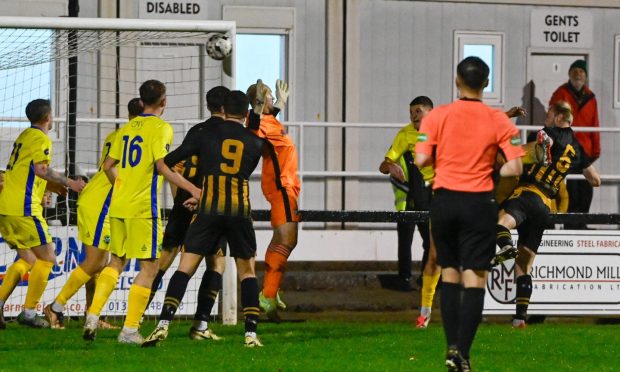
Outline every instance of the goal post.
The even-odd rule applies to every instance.
[[[236,23],[228,21],[147,20],[135,19],[51,17],[0,17],[0,170],[8,161],[13,142],[20,132],[29,125],[24,113],[26,103],[37,98],[51,99],[55,125],[49,134],[53,143],[53,168],[89,179],[97,170],[102,152],[102,142],[108,133],[127,121],[127,102],[138,95],[138,87],[145,80],[156,79],[166,83],[168,103],[163,118],[173,126],[174,134],[173,148],[179,145],[188,129],[209,116],[205,100],[206,92],[214,86],[223,85],[233,89],[235,85],[235,49]],[[53,197],[45,209],[56,246],[57,260],[41,303],[49,303],[55,298],[70,273],[85,254],[77,237],[75,206],[77,195],[70,194],[67,198]],[[233,260],[227,259],[224,289],[221,293],[224,324],[235,324],[237,320],[236,268]],[[104,309],[104,314],[121,316],[126,312],[128,287],[140,266],[131,261],[122,274],[115,292]],[[212,60],[206,53],[207,38],[215,33],[228,34],[233,44],[232,55],[223,61]],[[192,279],[179,314],[192,315],[196,307],[196,295],[204,268],[204,264]],[[159,315],[167,282],[176,267],[176,263],[164,277],[164,285],[145,314]],[[16,254],[0,239],[0,280]],[[83,315],[85,304],[84,288],[67,305],[68,316]],[[27,284],[23,282],[6,303],[16,309],[22,304]],[[166,185],[162,198],[164,208],[172,207],[172,197]],[[14,316],[19,311],[8,311],[5,315]],[[75,88],[75,94],[68,93]]]

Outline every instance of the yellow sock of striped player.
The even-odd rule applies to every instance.
[[[109,267],[105,267],[101,272],[97,281],[92,303],[88,310],[88,314],[99,316],[103,307],[107,302],[109,297],[115,288],[120,274],[116,269]]]
[[[5,274],[3,280],[2,284],[0,287],[0,301],[6,301],[17,285],[22,279],[25,274],[30,270],[31,266],[28,262],[22,259],[20,259],[10,265]]]
[[[128,299],[128,306],[127,313],[124,324],[124,328],[132,328],[136,329],[139,328],[139,322],[145,311],[149,298],[151,292],[151,288],[144,287],[134,284],[133,283],[129,290]]]
[[[31,270],[29,278],[28,290],[26,295],[25,304],[25,309],[35,309],[37,304],[45,290],[48,282],[48,278],[54,264],[51,262],[40,260],[36,260]]]
[[[79,265],[77,268],[73,270],[67,281],[56,298],[55,302],[59,304],[64,306],[71,297],[91,278]]]
[[[436,287],[441,274],[439,271],[436,275],[428,275],[425,273],[423,273],[423,285],[421,293],[421,307],[432,307],[433,300],[435,292]]]

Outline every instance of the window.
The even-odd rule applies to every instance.
[[[275,34],[244,34],[238,33],[236,37],[237,59],[235,77],[236,75],[236,89],[240,90],[245,92],[250,85],[256,83],[257,78],[261,78],[261,80],[275,91],[275,84],[277,79],[286,79],[285,62],[286,57],[285,44],[286,36]]]
[[[488,65],[490,70],[489,79],[489,84],[484,91],[484,100],[486,104],[497,106],[503,105],[504,96],[503,92],[504,88],[504,78],[503,73],[504,69],[503,54],[504,33],[465,31],[455,31],[454,48],[454,77],[456,77],[456,67],[461,60],[470,56],[475,56],[481,58]],[[458,97],[458,92],[455,86],[453,95],[455,99]]]

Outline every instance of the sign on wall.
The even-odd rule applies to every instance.
[[[590,12],[583,10],[561,9],[550,9],[533,9],[531,15],[531,46],[536,47],[586,48],[591,48],[593,41],[593,18]]]
[[[144,19],[182,19],[207,20],[207,0],[192,0],[188,1],[170,0],[156,1],[158,0],[139,0],[139,18]]]
[[[620,234],[616,231],[564,231],[558,230],[545,233],[531,272],[533,290],[528,311],[529,314],[560,314],[569,315],[620,314]],[[510,260],[492,269],[488,276],[484,312],[488,314],[515,314],[516,290],[514,260]]]

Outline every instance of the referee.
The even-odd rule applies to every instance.
[[[520,157],[523,153],[518,130],[502,111],[488,107],[482,101],[484,88],[488,85],[489,67],[479,57],[467,57],[458,64],[456,82],[460,99],[450,104],[435,108],[423,121],[420,130],[420,141],[416,147],[415,164],[421,167],[433,164],[435,170],[434,195],[431,205],[432,234],[437,247],[438,263],[442,268],[441,311],[448,348],[445,364],[450,371],[470,371],[470,350],[481,318],[484,301],[486,279],[495,250],[495,231],[498,209],[493,196],[492,171],[498,151],[502,151],[508,161],[500,169],[500,176],[519,176],[523,171]]]

